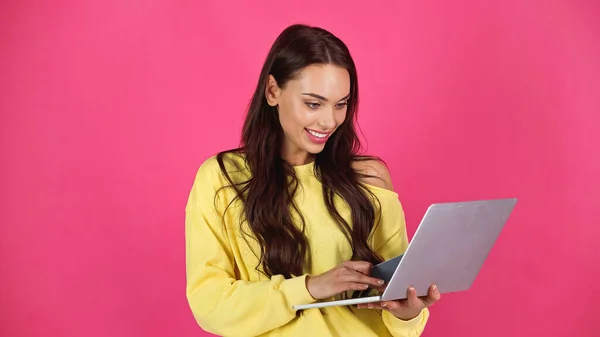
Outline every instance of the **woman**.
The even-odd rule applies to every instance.
[[[403,253],[408,244],[403,211],[385,165],[375,158],[357,155],[360,145],[354,126],[358,101],[358,89],[355,65],[345,44],[332,34],[322,29],[295,24],[284,30],[274,43],[265,62],[244,123],[240,148],[220,153],[204,162],[198,171],[186,208],[187,299],[198,324],[207,332],[227,336],[419,336],[429,317],[428,307],[441,297],[433,285],[427,297],[417,298],[414,289],[408,289],[408,299],[354,307],[344,306],[296,311],[291,306],[347,296],[352,291],[383,288],[381,281],[368,276],[372,265]]]

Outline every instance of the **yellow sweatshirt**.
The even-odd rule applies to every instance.
[[[425,308],[419,316],[409,321],[401,321],[386,311],[345,306],[304,310],[299,316],[291,306],[316,302],[307,290],[305,283],[306,275],[317,275],[327,271],[350,259],[352,254],[351,247],[334,221],[328,214],[324,203],[321,184],[314,175],[312,163],[295,167],[301,186],[295,200],[305,219],[307,236],[310,247],[310,267],[304,271],[304,275],[288,279],[278,275],[268,278],[254,269],[259,261],[253,251],[259,254],[260,250],[253,240],[242,237],[239,226],[241,202],[234,201],[222,219],[223,211],[235,196],[233,189],[227,188],[219,192],[215,203],[215,196],[218,189],[228,184],[220,169],[215,157],[211,157],[200,166],[191,190],[186,208],[186,220],[185,224],[187,281],[186,293],[190,308],[200,327],[210,333],[225,336],[303,336],[317,337],[340,336],[394,336],[399,337],[420,336],[429,317],[429,311]],[[385,260],[403,254],[408,244],[403,210],[395,192],[369,185],[370,190],[377,196],[381,204],[381,220],[370,244]],[[235,155],[228,155],[236,165],[225,165],[234,182],[247,180],[251,173],[246,169],[242,157]],[[350,223],[349,208],[339,208],[340,214]]]

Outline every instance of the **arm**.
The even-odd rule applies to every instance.
[[[389,191],[386,195],[382,195],[379,199],[381,206],[380,210],[381,217],[378,229],[375,236],[375,250],[385,261],[404,253],[408,246],[408,239],[403,208],[394,189],[388,169],[383,163],[375,160],[367,160],[369,161],[358,162],[356,166],[357,170],[369,176],[368,178],[363,178],[363,182]],[[429,318],[429,311],[426,307],[419,315],[412,319],[407,321],[400,320],[387,310],[382,310],[382,318],[384,323],[391,334],[396,337],[415,337],[421,335]]]
[[[392,218],[382,216],[381,222],[380,226],[388,226],[398,228],[389,239],[377,251],[385,260],[395,257],[404,253],[408,245],[404,214],[399,202],[395,207],[391,207],[395,213],[399,213],[396,217]],[[428,308],[424,308],[419,315],[412,319],[407,321],[400,320],[387,310],[382,310],[382,319],[387,328],[394,337],[416,337],[421,335],[425,327],[430,315]]]
[[[214,199],[220,175],[218,165],[205,165],[199,171],[191,191],[186,208],[185,234],[186,238],[186,263],[187,281],[186,294],[190,308],[199,325],[206,331],[215,334],[231,336],[256,336],[284,325],[294,319],[296,314],[293,305],[315,302],[306,287],[305,281],[306,275],[286,280],[280,275],[274,276],[269,280],[254,282],[237,280],[235,276],[235,261],[221,216],[215,208]]]

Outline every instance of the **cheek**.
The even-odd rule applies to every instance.
[[[303,130],[307,122],[307,114],[301,106],[293,105],[290,104],[286,105],[280,105],[279,116],[280,122],[283,129],[287,134],[291,134],[298,133],[299,130]]]
[[[347,112],[345,108],[343,111],[341,111],[335,115],[335,119],[336,125],[339,127],[343,122],[344,124],[347,114]]]

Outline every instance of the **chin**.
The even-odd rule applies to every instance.
[[[316,155],[320,153],[324,150],[325,144],[321,145],[313,145],[311,144],[310,146],[306,146],[304,150],[313,155]]]

